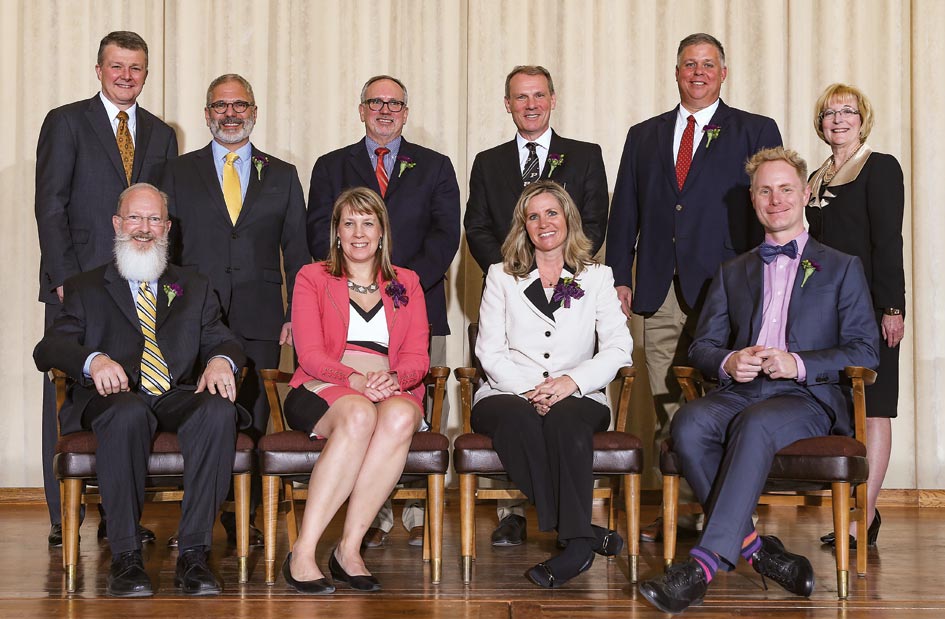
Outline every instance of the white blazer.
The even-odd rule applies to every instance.
[[[576,278],[585,293],[580,299],[571,299],[570,308],[560,306],[548,315],[540,309],[544,298],[537,268],[520,280],[505,272],[503,264],[498,262],[489,268],[480,308],[476,355],[486,375],[477,392],[474,401],[498,394],[520,395],[535,388],[547,377],[570,376],[579,387],[574,397],[587,397],[606,405],[603,389],[612,381],[620,367],[632,365],[632,339],[618,300],[610,267],[593,264]],[[565,268],[560,277],[572,277],[572,273]]]

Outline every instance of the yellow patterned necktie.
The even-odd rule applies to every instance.
[[[156,299],[147,282],[141,282],[137,298],[136,308],[145,342],[141,362],[141,374],[140,387],[143,392],[153,395],[160,395],[170,389],[170,372],[161,352],[156,339]]]
[[[226,160],[223,167],[223,191],[225,203],[233,225],[235,225],[240,213],[242,205],[242,198],[240,180],[239,176],[234,164],[240,157],[235,153],[231,152],[226,154]]]
[[[118,121],[118,127],[116,133],[116,139],[127,181],[130,186],[134,159],[134,144],[128,126],[129,115],[124,111],[119,111],[117,115]]]

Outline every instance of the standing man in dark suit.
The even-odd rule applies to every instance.
[[[464,222],[470,252],[485,274],[490,265],[502,261],[500,248],[508,233],[514,207],[524,187],[538,179],[550,179],[562,185],[572,198],[580,213],[585,234],[592,243],[591,253],[595,255],[603,244],[607,225],[608,195],[606,176],[600,145],[561,137],[550,128],[552,112],[557,104],[551,72],[541,66],[520,65],[512,69],[505,81],[505,106],[517,129],[515,139],[477,154],[471,171],[469,195]]]
[[[108,515],[107,530],[113,559],[107,580],[107,594],[119,597],[152,596],[153,590],[142,561],[140,536],[136,529],[143,505],[147,465],[155,431],[177,432],[186,465],[175,585],[188,595],[218,594],[223,588],[208,567],[206,556],[211,542],[214,517],[226,495],[232,471],[237,429],[235,373],[245,360],[239,344],[222,322],[215,294],[204,276],[167,264],[169,222],[165,197],[154,186],[141,182],[120,193],[118,212],[111,218],[115,234],[114,261],[66,280],[63,308],[34,351],[35,364],[42,371],[59,367],[73,379],[60,418],[63,433],[92,430],[98,443],[96,455],[99,488]]]
[[[224,322],[238,338],[246,354],[251,374],[243,381],[236,401],[252,413],[255,437],[265,435],[270,413],[258,369],[278,368],[282,343],[292,345],[290,314],[296,272],[310,260],[305,240],[305,203],[295,167],[259,150],[249,141],[258,113],[251,84],[238,74],[224,74],[212,81],[208,88],[204,115],[213,139],[206,147],[183,155],[166,166],[161,185],[169,197],[170,214],[176,225],[171,261],[194,268],[208,277],[220,300]],[[235,515],[226,511],[221,517],[229,539],[235,543]],[[261,496],[259,480],[254,479],[250,514],[254,514]],[[262,534],[253,526],[250,540],[255,546],[262,543]],[[281,263],[284,268],[288,309],[283,305],[283,280]]]
[[[629,319],[631,312],[644,315],[644,345],[648,375],[656,412],[656,445],[668,436],[669,423],[681,403],[681,394],[670,367],[685,362],[707,286],[718,265],[760,243],[761,232],[751,208],[744,163],[759,149],[782,144],[777,124],[769,118],[728,107],[720,98],[720,89],[727,75],[724,48],[712,35],[701,33],[687,36],[679,43],[675,73],[681,102],[675,109],[630,127],[617,177],[609,223],[606,263],[612,267],[624,312]],[[643,541],[655,541],[661,528],[659,520],[641,531]],[[636,261],[636,282],[631,291],[634,257]]]
[[[824,246],[809,236],[804,227],[804,209],[809,199],[806,163],[793,151],[779,147],[758,152],[747,165],[754,208],[765,231],[765,242],[756,249],[721,265],[711,283],[689,355],[694,365],[708,376],[718,376],[720,388],[681,407],[672,423],[671,433],[683,473],[707,513],[704,531],[688,562],[671,567],[663,577],[642,583],[639,592],[662,611],[677,613],[701,601],[717,569],[734,567],[742,556],[757,571],[796,595],[809,596],[814,588],[814,572],[807,558],[787,552],[776,536],[758,536],[751,519],[776,452],[797,440],[833,434],[848,435],[853,432],[847,396],[838,382],[844,366],[878,366],[879,337],[866,278],[859,259]]]
[[[570,194],[580,214],[584,233],[592,243],[590,254],[595,255],[603,243],[607,226],[608,194],[606,175],[600,145],[560,137],[550,128],[551,114],[557,103],[551,72],[541,66],[520,65],[512,69],[505,81],[505,106],[517,129],[515,139],[477,154],[471,171],[469,196],[464,222],[470,252],[485,274],[490,265],[502,261],[501,246],[509,232],[515,205],[524,188],[538,179],[549,179],[558,183]],[[500,500],[498,504],[499,525],[492,534],[492,545],[497,546],[514,546],[522,543],[526,533],[525,501]]]
[[[423,288],[431,330],[431,366],[446,365],[446,337],[450,332],[447,320],[446,293],[446,275],[459,246],[460,234],[459,190],[454,169],[447,156],[407,141],[401,135],[409,114],[407,89],[399,79],[388,75],[377,75],[366,81],[360,95],[359,113],[367,134],[362,140],[319,157],[312,170],[307,220],[308,242],[312,257],[316,260],[328,258],[329,226],[334,201],[346,188],[367,187],[379,193],[385,202],[390,217],[393,263],[416,272]],[[394,522],[388,502],[368,530],[364,543],[369,547],[382,547]],[[409,544],[416,546],[423,545],[423,511],[419,503],[411,502],[404,508],[403,523],[410,533]],[[447,419],[448,402],[444,402],[443,420]]]
[[[63,302],[63,283],[67,278],[111,261],[114,234],[109,222],[119,194],[131,184],[138,182],[156,182],[165,161],[178,155],[177,137],[170,127],[136,103],[148,76],[148,46],[137,33],[116,30],[101,40],[95,69],[102,91],[91,98],[57,108],[48,113],[41,128],[37,149],[35,209],[41,252],[39,300],[46,304],[45,323],[48,328]],[[44,378],[42,435],[44,487],[52,526],[49,535],[50,547],[62,544],[59,486],[51,469],[56,441],[55,390],[48,378]],[[154,540],[153,533],[143,528],[141,537]]]

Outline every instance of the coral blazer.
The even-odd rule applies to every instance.
[[[323,262],[303,266],[297,275],[293,298],[292,317],[293,338],[299,365],[289,385],[294,388],[314,378],[342,386],[350,386],[349,377],[358,371],[340,362],[346,347],[350,313],[348,288],[345,278],[330,275]],[[417,274],[407,269],[395,267],[396,279],[406,287],[408,303],[395,309],[392,298],[384,291],[387,282],[382,282],[382,297],[389,334],[389,364],[392,372],[396,372],[402,392],[408,392],[421,406],[424,393],[422,381],[429,368],[429,327],[423,294]]]

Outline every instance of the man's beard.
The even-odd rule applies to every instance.
[[[133,234],[123,233],[116,234],[114,246],[114,255],[119,273],[126,279],[131,281],[146,282],[156,281],[165,270],[168,262],[168,236],[157,237],[149,232],[137,232]],[[142,240],[155,239],[148,249],[141,249],[135,246],[135,238]]]
[[[244,118],[228,116],[221,119],[211,118],[209,127],[212,135],[217,141],[223,144],[235,144],[249,138],[254,127],[255,121],[252,117]],[[232,121],[237,121],[241,123],[239,131],[231,133],[223,128],[223,124]]]

